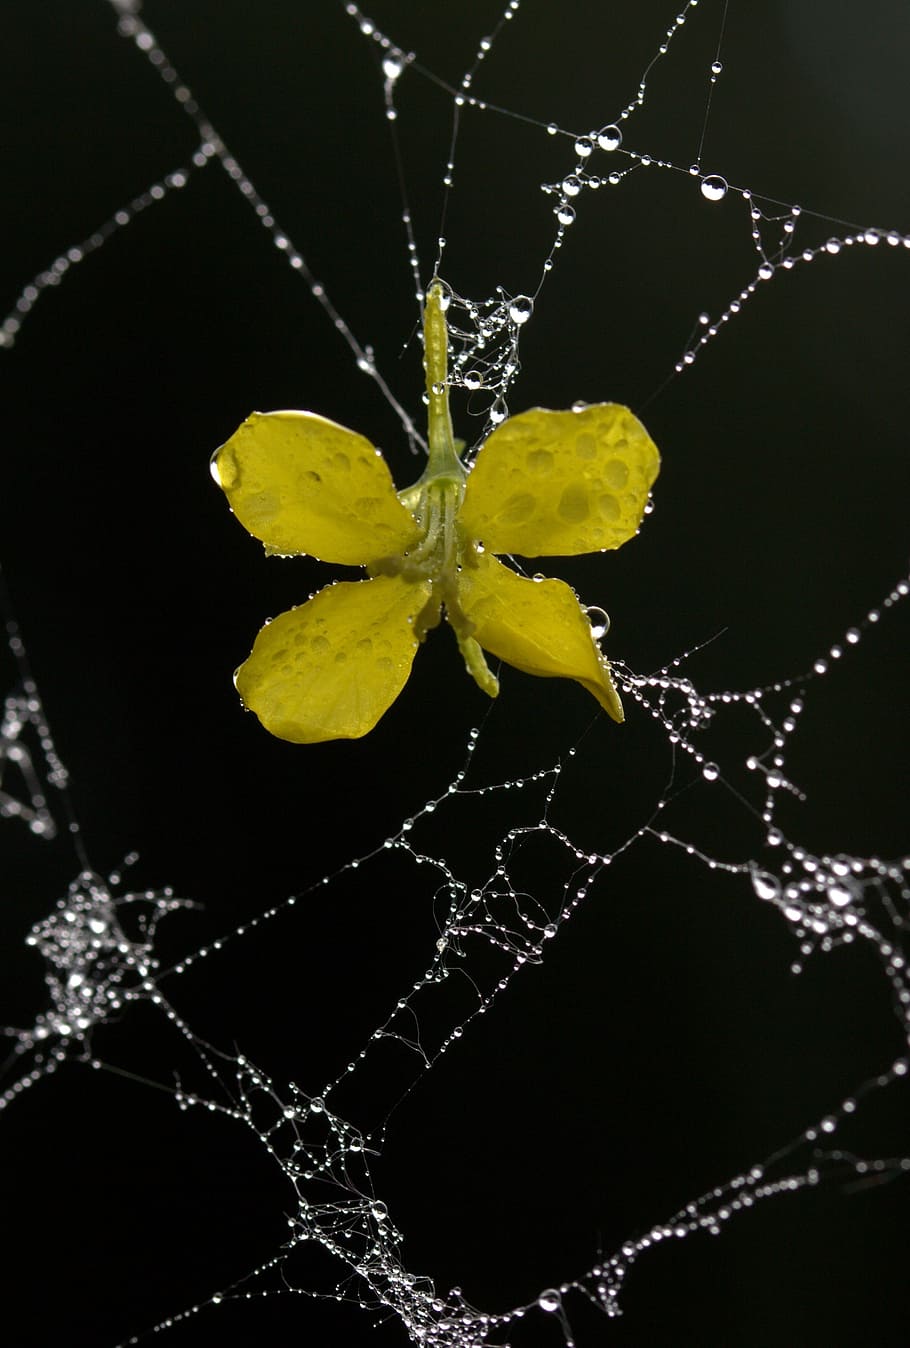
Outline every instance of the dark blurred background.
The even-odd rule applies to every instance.
[[[666,824],[718,861],[769,860],[750,808],[677,765],[661,729],[633,710],[622,730],[603,720],[581,688],[506,671],[494,708],[465,676],[447,632],[427,642],[406,692],[368,740],[301,748],[272,740],[240,709],[229,677],[261,624],[338,573],[310,560],[269,560],[230,516],[207,459],[253,408],[308,407],[363,432],[383,448],[401,486],[419,473],[397,421],[217,164],[139,216],[40,298],[3,365],[5,444],[0,559],[94,868],[104,873],[138,850],[130,887],[170,885],[202,906],[161,930],[168,963],[373,848],[447,784],[462,763],[469,728],[484,722],[475,780],[496,783],[548,765],[579,743],[551,816],[583,848],[610,852],[644,824],[669,784],[688,787]],[[620,553],[547,566],[613,617],[607,652],[645,674],[716,637],[682,667],[703,691],[742,690],[802,674],[906,573],[908,250],[880,242],[777,275],[681,377],[672,374],[701,311],[716,316],[757,271],[747,204],[737,191],[711,205],[688,174],[651,169],[584,197],[523,339],[512,409],[617,399],[639,411],[664,454],[653,516]],[[529,1301],[789,1141],[902,1051],[886,983],[869,949],[817,956],[794,978],[795,938],[750,886],[674,849],[644,843],[611,867],[558,939],[396,1111],[374,1180],[402,1231],[407,1265],[491,1312]],[[72,1066],[32,1090],[2,1119],[2,1206],[12,1241],[4,1302],[11,1344],[112,1344],[209,1295],[273,1254],[286,1236],[292,1193],[252,1136],[223,1118],[183,1113],[146,1082]],[[421,349],[376,49],[334,1],[147,0],[142,14],[281,224],[406,406],[420,418]],[[794,252],[869,225],[910,231],[906,89],[910,16],[900,3],[732,2],[702,164],[759,197],[765,215],[802,205]],[[629,1278],[620,1322],[577,1308],[580,1345],[802,1345],[906,1343],[906,1182],[847,1190],[837,1183],[760,1207],[713,1239],[700,1235],[644,1256]],[[3,310],[25,282],[195,152],[198,136],[104,3],[5,3]],[[310,1091],[342,1067],[429,960],[436,877],[380,859],[164,988],[194,1031]],[[425,277],[444,227],[447,280],[463,295],[534,291],[553,232],[553,199],[539,190],[572,168],[571,141],[515,119],[465,109],[445,227],[439,188],[451,130],[449,96],[412,70],[398,84],[399,144]],[[781,825],[809,850],[895,857],[907,848],[906,612],[899,607],[826,677],[813,679],[786,769],[807,799],[787,803]],[[671,4],[526,0],[482,67],[474,92],[515,113],[582,133],[616,119],[676,15]],[[11,820],[0,825],[3,1020],[26,1026],[45,1004],[40,961],[21,942],[78,870],[67,838],[44,845]],[[654,71],[625,143],[684,168],[696,157],[722,5],[702,0]],[[169,1333],[172,1344],[403,1344],[404,1329],[346,1306],[290,1296],[213,1309]],[[434,74],[455,83],[499,15],[498,3],[443,6],[376,0],[369,16]],[[489,831],[540,818],[540,794],[459,802],[424,838],[461,875],[490,872]],[[98,1058],[169,1087],[188,1050],[161,1018],[142,1007],[93,1041]],[[869,1156],[906,1151],[906,1099],[879,1094],[844,1143]],[[766,742],[747,717],[724,712],[703,745],[731,783]],[[533,1315],[514,1332],[515,1346],[561,1344],[555,1318]],[[471,407],[455,397],[456,433],[471,439]],[[325,1284],[298,1258],[295,1285]]]

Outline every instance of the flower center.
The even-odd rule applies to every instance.
[[[425,472],[414,485],[397,494],[422,529],[421,541],[404,556],[383,559],[369,568],[370,573],[397,574],[410,581],[431,581],[431,594],[415,621],[415,633],[420,640],[441,621],[443,609],[455,635],[469,673],[488,695],[496,696],[499,683],[486,664],[482,649],[472,635],[474,629],[462,610],[458,593],[458,577],[461,566],[472,562],[475,545],[461,534],[456,521],[465,492],[466,471],[460,460],[452,429],[447,381],[448,336],[445,315],[446,303],[441,284],[436,279],[427,290],[424,320],[425,369],[428,406],[428,460]]]

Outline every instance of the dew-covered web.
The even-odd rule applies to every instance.
[[[8,92],[21,237],[5,267],[7,404],[0,783],[8,1053],[1,1085],[11,1220],[36,1229],[14,1257],[16,1343],[387,1342],[442,1346],[882,1342],[907,1309],[900,1238],[906,1216],[908,1039],[906,792],[906,291],[910,253],[901,93],[908,27],[899,8],[744,4],[470,6],[463,12],[401,4],[246,7],[102,0],[77,15],[20,5],[14,25],[38,78],[13,75]],[[473,687],[445,633],[429,640],[400,699],[366,741],[299,747],[272,740],[239,706],[229,680],[259,624],[331,578],[319,563],[262,558],[207,479],[208,456],[253,408],[308,407],[381,443],[400,488],[417,476],[425,444],[418,301],[435,273],[448,283],[452,412],[468,458],[510,411],[616,399],[634,408],[664,458],[642,531],[618,553],[549,561],[581,595],[623,695],[627,723],[616,727],[576,685],[503,670],[495,704]]]

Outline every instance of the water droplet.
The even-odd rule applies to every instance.
[[[702,771],[703,776],[706,780],[711,781],[717,780],[720,774],[719,769],[717,764],[712,762],[708,762],[703,765]]]
[[[711,66],[711,71],[715,76],[720,74],[723,69],[723,63],[716,59]]]
[[[714,202],[723,199],[727,193],[728,189],[727,181],[719,175],[709,175],[701,181],[701,193],[706,200]]]
[[[470,390],[475,390],[480,388],[483,383],[483,375],[477,371],[472,370],[465,373],[464,378],[464,386]]]
[[[610,627],[610,619],[607,613],[601,608],[594,606],[588,606],[585,611],[588,618],[591,624],[592,635],[595,640],[599,640],[606,635]]]
[[[770,875],[761,871],[754,871],[752,875],[752,882],[754,891],[759,898],[766,901],[774,901],[779,897],[780,889],[778,881]]]
[[[565,226],[569,226],[575,221],[576,213],[574,209],[568,203],[560,205],[556,212],[559,223]]]
[[[587,137],[580,137],[575,142],[574,147],[576,152],[580,158],[586,158],[592,154],[594,147],[593,141]]]
[[[622,133],[618,127],[614,125],[608,125],[601,129],[597,136],[597,142],[600,148],[605,151],[610,152],[617,150],[620,146],[622,142]]]
[[[582,182],[576,175],[569,175],[561,182],[562,189],[567,196],[575,196],[579,195],[582,189]]]
[[[521,325],[528,321],[533,312],[534,306],[533,300],[529,297],[524,295],[515,296],[509,306],[509,316],[514,323]]]
[[[547,1312],[555,1312],[561,1307],[561,1298],[559,1292],[553,1288],[542,1291],[538,1298],[538,1304],[541,1309]]]

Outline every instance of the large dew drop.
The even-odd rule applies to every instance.
[[[622,134],[619,128],[614,125],[608,125],[601,129],[597,137],[597,141],[600,148],[605,151],[610,152],[617,150],[620,146],[622,142]]]
[[[752,880],[753,888],[758,898],[767,901],[774,901],[780,896],[780,886],[776,878],[762,871],[754,870],[752,874]]]
[[[592,635],[596,642],[606,635],[610,627],[610,619],[605,610],[595,606],[586,606],[585,611],[591,625]]]
[[[701,194],[708,200],[712,202],[722,200],[728,192],[728,183],[721,175],[708,175],[701,181]]]

